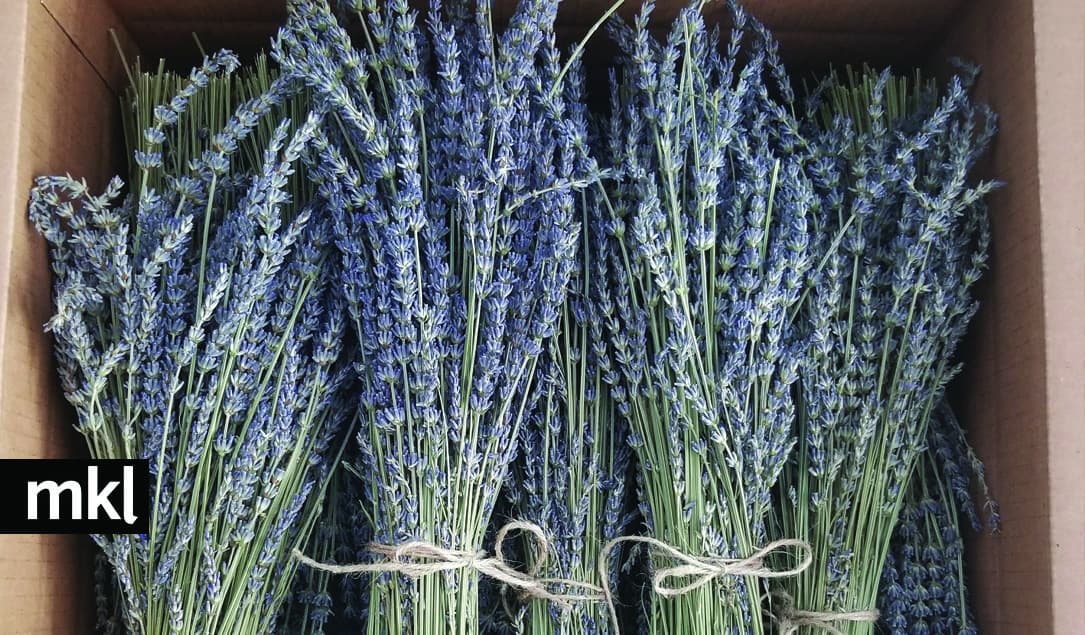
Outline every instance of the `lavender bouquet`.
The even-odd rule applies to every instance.
[[[809,340],[798,388],[797,449],[779,484],[777,535],[807,539],[814,548],[814,565],[799,576],[779,580],[777,596],[799,610],[823,615],[793,623],[809,633],[829,625],[847,633],[872,633],[875,628],[873,615],[891,540],[914,471],[925,446],[929,421],[942,399],[946,384],[955,373],[954,350],[977,306],[970,291],[984,269],[989,235],[983,196],[995,186],[991,181],[970,185],[970,172],[995,132],[994,115],[968,98],[974,70],[953,78],[941,94],[935,83],[867,71],[829,79],[810,100],[807,161],[821,200],[811,217],[812,244],[818,266],[811,272],[797,320]],[[832,615],[853,612],[851,620]]]
[[[30,218],[50,244],[57,313],[46,326],[54,334],[60,381],[93,458],[146,458],[151,465],[151,516],[148,535],[94,536],[110,568],[116,590],[125,631],[139,634],[270,633],[296,566],[289,553],[310,531],[344,425],[342,387],[349,376],[339,361],[346,324],[343,307],[330,294],[338,270],[327,256],[332,238],[325,198],[298,199],[289,190],[290,176],[322,122],[318,116],[276,123],[256,163],[239,150],[257,127],[293,94],[290,81],[272,81],[268,90],[232,111],[232,95],[223,95],[221,75],[235,72],[238,59],[225,52],[213,55],[182,84],[134,104],[126,116],[153,114],[134,151],[134,177],[126,197],[120,179],[114,179],[100,196],[90,193],[86,184],[67,177],[39,177],[31,193]]]
[[[575,270],[558,323],[557,332],[540,359],[530,413],[520,435],[521,461],[506,486],[512,515],[545,528],[552,548],[549,554],[536,553],[533,540],[525,546],[527,566],[539,577],[577,580],[600,587],[598,560],[606,543],[626,533],[632,524],[626,485],[631,465],[631,451],[628,445],[628,425],[618,413],[605,378],[617,372],[609,355],[596,301],[606,280],[596,256],[606,238],[600,221],[589,218],[586,200],[580,202],[585,226],[594,229],[583,234],[579,267]],[[615,633],[606,606],[600,602],[565,605],[539,600],[528,602],[519,631],[535,635]],[[617,587],[617,569],[609,573],[611,588]],[[587,116],[579,111],[572,119],[583,123]],[[570,98],[572,111],[581,99]],[[580,81],[574,79],[569,87],[579,86]]]
[[[808,214],[818,200],[790,139],[774,126],[786,110],[769,95],[776,91],[791,99],[771,38],[735,4],[730,5],[736,23],[721,54],[718,34],[703,23],[700,1],[680,12],[663,45],[650,37],[648,4],[632,28],[615,29],[622,56],[614,86],[605,159],[617,177],[598,199],[610,240],[601,266],[607,271],[600,304],[615,365],[612,394],[631,427],[630,440],[640,464],[640,494],[648,535],[689,556],[711,563],[753,556],[766,545],[773,487],[793,447],[794,390],[801,350],[789,315],[797,309],[810,260]],[[656,597],[647,620],[650,633],[765,633],[761,604],[763,582],[753,574],[738,576],[691,575],[667,581],[671,597]],[[657,554],[652,564],[666,567],[667,559]]]
[[[448,566],[432,575],[384,574],[371,583],[366,629],[371,633],[477,633],[479,573],[467,565],[479,551],[526,414],[522,394],[530,393],[537,360],[557,323],[575,261],[578,232],[573,191],[595,176],[580,129],[570,120],[552,33],[557,2],[538,0],[521,2],[504,33],[494,33],[489,2],[479,2],[472,12],[459,3],[445,8],[434,1],[423,26],[405,0],[381,3],[365,0],[348,6],[365,47],[357,48],[323,2],[296,2],[275,51],[279,63],[309,84],[315,99],[331,113],[321,151],[320,170],[343,189],[336,217],[336,240],[342,255],[342,287],[360,347],[356,366],[361,385],[356,471],[363,477],[363,500],[376,543],[392,547],[417,540],[440,553]]]

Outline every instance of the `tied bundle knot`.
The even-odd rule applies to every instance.
[[[777,591],[771,594],[775,601],[773,614],[781,635],[792,635],[798,632],[801,627],[808,627],[817,628],[835,635],[844,635],[843,631],[837,628],[834,623],[843,621],[852,622],[876,622],[879,618],[880,614],[878,610],[870,610],[831,612],[808,611],[795,608],[794,601],[787,593]]]
[[[598,567],[604,598],[609,608],[612,625],[617,629],[618,619],[607,572],[609,560],[612,551],[623,543],[644,544],[677,563],[670,566],[656,568],[652,577],[652,590],[662,597],[676,597],[693,591],[721,577],[753,577],[771,579],[799,575],[809,567],[813,559],[813,550],[806,541],[795,539],[781,539],[769,543],[743,558],[731,558],[716,556],[696,556],[688,554],[660,540],[644,536],[624,536],[610,540],[603,548],[600,554]],[[772,554],[788,553],[792,551],[801,555],[794,566],[775,569],[766,562]]]
[[[305,555],[296,547],[293,552],[294,557],[311,568],[336,574],[393,573],[415,578],[458,569],[471,569],[482,575],[496,580],[518,590],[523,597],[550,601],[567,608],[576,602],[599,601],[605,598],[601,588],[588,583],[562,578],[539,578],[538,574],[548,558],[550,544],[543,529],[536,524],[524,521],[514,521],[502,526],[495,537],[494,554],[489,557],[485,552],[450,549],[422,540],[414,540],[396,545],[370,543],[368,551],[381,558],[376,562],[343,565],[319,562]],[[519,571],[506,559],[503,549],[505,540],[512,531],[524,532],[532,537],[538,557],[527,572]]]

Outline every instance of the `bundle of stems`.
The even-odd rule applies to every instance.
[[[30,218],[50,244],[56,313],[46,327],[54,334],[60,382],[93,458],[144,458],[151,467],[151,515],[148,534],[94,536],[111,569],[125,631],[138,634],[270,633],[295,568],[290,550],[306,539],[319,509],[321,494],[344,435],[343,387],[351,375],[340,361],[346,324],[344,308],[331,294],[338,274],[330,252],[331,224],[320,219],[329,201],[290,191],[291,176],[322,121],[317,115],[276,123],[259,153],[241,151],[255,129],[294,93],[290,81],[273,81],[234,111],[225,76],[235,73],[239,60],[227,51],[211,55],[180,84],[164,74],[134,73],[134,107],[124,110],[129,131],[148,124],[137,138],[130,134],[135,166],[127,197],[118,177],[98,196],[85,183],[68,177],[39,177],[31,194]]]
[[[894,633],[946,635],[975,635],[977,627],[969,607],[964,562],[962,527],[971,527],[972,531],[997,531],[999,521],[998,512],[986,485],[983,466],[968,443],[963,429],[949,405],[943,402],[931,417],[927,446],[920,458],[916,473],[902,503],[899,522],[895,530],[883,574],[879,600],[880,620],[883,627]],[[983,494],[983,510],[977,509],[973,486]]]
[[[417,540],[447,551],[462,564],[479,552],[525,416],[524,394],[530,393],[537,359],[555,328],[575,261],[578,231],[573,192],[594,177],[582,131],[568,119],[558,55],[552,43],[556,1],[522,1],[504,33],[494,33],[490,3],[431,5],[423,27],[406,1],[359,0],[350,7],[365,46],[359,49],[323,2],[296,1],[275,48],[276,61],[309,84],[315,98],[333,113],[320,148],[326,181],[339,181],[344,202],[335,222],[343,264],[341,284],[361,347],[356,363],[361,385],[356,472],[364,477],[364,501],[375,543],[394,546]],[[466,565],[416,578],[385,574],[371,582],[367,622],[368,633],[478,633],[478,573]]]
[[[525,544],[525,559],[530,570],[540,577],[577,580],[601,587],[598,561],[605,543],[626,533],[632,524],[626,485],[632,458],[628,442],[628,425],[618,412],[605,379],[616,371],[608,358],[602,320],[595,303],[605,279],[595,268],[603,234],[585,231],[582,236],[579,265],[573,276],[559,320],[557,333],[540,359],[531,410],[519,438],[521,457],[506,487],[512,517],[535,523],[546,530],[551,549],[546,555],[537,553],[534,538]],[[526,605],[520,631],[534,635],[615,633],[607,607],[602,602],[578,603],[568,606],[536,599]],[[583,226],[601,228],[589,221],[586,195],[580,203]],[[608,572],[611,588],[618,588],[617,568]]]
[[[162,58],[153,69],[145,70],[139,57],[129,62],[117,44],[129,81],[120,98],[123,131],[129,165],[129,184],[147,181],[147,187],[159,191],[167,178],[187,174],[189,167],[186,162],[206,151],[213,135],[224,127],[231,116],[244,104],[271,94],[248,134],[237,140],[238,148],[229,157],[236,170],[229,170],[229,174],[248,174],[263,163],[263,155],[279,125],[286,120],[289,135],[305,122],[310,109],[310,98],[307,90],[292,85],[262,51],[234,72],[214,74],[207,78],[205,89],[194,96],[177,116],[177,123],[163,130],[170,151],[163,154],[161,165],[150,167],[139,163],[136,152],[152,152],[157,142],[144,136],[143,132],[155,126],[155,110],[170,103],[188,83],[188,77],[171,70]],[[294,200],[308,200],[313,195],[302,166],[289,175],[287,189]],[[232,205],[237,195],[229,182],[223,193]]]
[[[746,558],[765,545],[772,489],[793,445],[793,389],[800,359],[795,331],[787,317],[796,310],[809,263],[807,216],[817,200],[790,141],[772,127],[790,96],[771,38],[733,2],[734,28],[720,53],[719,35],[705,26],[699,1],[680,12],[664,44],[656,44],[649,29],[649,5],[631,27],[614,28],[623,57],[612,90],[612,111],[604,154],[617,178],[598,190],[603,229],[610,237],[601,266],[606,270],[600,309],[614,366],[612,394],[631,427],[630,440],[640,464],[640,497],[649,535],[693,557]],[[650,633],[765,633],[761,604],[763,581],[754,576],[722,576],[712,580],[676,597],[656,597],[647,620]],[[671,564],[656,554],[655,566]]]
[[[808,342],[798,385],[797,448],[778,485],[776,535],[806,539],[814,549],[814,565],[798,576],[779,580],[777,588],[797,609],[824,613],[874,610],[884,565],[905,494],[927,438],[928,423],[957,367],[953,353],[976,306],[970,291],[984,269],[989,235],[983,196],[995,186],[991,181],[970,185],[970,171],[995,132],[994,116],[967,95],[976,73],[969,71],[950,80],[942,96],[934,83],[865,70],[832,77],[815,91],[808,109],[810,143],[801,148],[820,197],[810,224],[815,266],[803,291],[805,302],[794,317]],[[844,633],[872,633],[873,620],[829,620]]]

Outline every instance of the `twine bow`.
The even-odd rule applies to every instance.
[[[550,601],[565,607],[577,602],[603,600],[604,596],[601,588],[588,583],[562,578],[540,578],[536,577],[548,558],[550,544],[543,529],[536,524],[524,521],[513,521],[501,527],[495,538],[494,553],[491,557],[480,551],[475,552],[445,548],[426,541],[415,540],[396,545],[370,544],[368,550],[381,558],[378,562],[341,565],[320,562],[308,557],[295,547],[293,554],[295,558],[312,568],[337,574],[380,573],[395,573],[417,578],[445,571],[471,569],[516,589],[525,597]],[[528,572],[519,571],[508,562],[503,553],[504,541],[512,531],[526,532],[532,536],[539,556]],[[552,587],[562,587],[563,591],[552,591]]]
[[[708,584],[718,578],[729,576],[755,577],[768,579],[794,576],[800,574],[812,564],[813,550],[807,542],[795,539],[782,539],[771,542],[744,558],[726,558],[714,556],[691,556],[658,539],[642,536],[625,536],[613,539],[604,546],[600,554],[598,566],[604,599],[608,606],[612,625],[618,629],[618,617],[607,573],[610,553],[622,543],[634,543],[645,544],[678,562],[673,566],[657,568],[652,577],[653,592],[663,597],[674,597],[688,593]],[[768,566],[766,559],[775,552],[787,552],[788,548],[802,554],[797,564],[789,568],[777,569]],[[679,580],[689,580],[684,584],[675,584]]]
[[[804,626],[818,628],[834,635],[844,635],[843,631],[834,626],[834,622],[844,621],[855,622],[876,622],[881,614],[876,610],[871,610],[840,612],[821,612],[795,609],[793,599],[785,592],[774,592],[771,596],[778,601],[779,609],[774,609],[774,616],[779,628],[780,635],[792,635]]]
[[[565,578],[537,578],[549,555],[550,544],[543,529],[536,524],[524,521],[513,521],[500,528],[495,538],[494,554],[448,549],[419,539],[397,545],[371,544],[368,550],[384,559],[371,563],[339,565],[316,561],[295,548],[292,553],[296,559],[312,568],[337,574],[380,573],[395,573],[417,578],[445,571],[469,568],[518,590],[522,597],[550,601],[566,608],[577,602],[605,601],[613,626],[618,629],[617,611],[609,581],[608,564],[613,550],[623,543],[645,544],[676,561],[675,566],[656,568],[652,580],[653,591],[663,597],[675,597],[695,590],[720,577],[737,576],[770,579],[798,575],[811,565],[813,556],[811,546],[803,540],[787,539],[773,541],[743,559],[689,555],[660,540],[644,536],[624,536],[609,540],[600,552],[598,570],[602,586]],[[848,613],[819,613],[795,610],[788,596],[778,593],[787,598],[776,618],[784,635],[791,635],[801,626],[815,626],[842,635],[830,622],[837,620],[874,621],[879,617],[876,611]],[[503,552],[504,541],[512,531],[526,532],[532,536],[539,556],[527,572],[518,571],[506,559]],[[793,549],[802,554],[797,564],[789,568],[774,569],[765,562],[769,555]],[[689,580],[684,584],[676,584],[677,580]],[[563,591],[551,591],[558,586]]]

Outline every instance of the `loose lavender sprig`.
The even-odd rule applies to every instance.
[[[236,153],[268,110],[280,103],[286,92],[266,92],[233,110],[229,98],[216,92],[219,74],[235,72],[238,59],[226,51],[209,57],[176,92],[150,108],[154,117],[134,152],[137,175],[131,193],[122,201],[121,179],[113,179],[102,195],[91,195],[86,184],[67,177],[40,177],[31,193],[30,218],[50,244],[56,314],[50,321],[62,386],[94,458],[148,458],[151,468],[151,516],[149,534],[94,537],[112,569],[126,631],[139,634],[270,633],[295,566],[289,552],[309,533],[344,425],[343,387],[349,376],[340,361],[346,323],[343,305],[332,298],[338,267],[326,257],[331,248],[330,200],[297,200],[287,187],[322,119],[317,115],[276,125],[257,163],[248,164]],[[220,128],[202,136],[189,111],[219,110]],[[178,138],[203,139],[195,145],[175,143]]]
[[[343,262],[342,286],[361,349],[356,364],[362,387],[356,471],[364,477],[364,499],[376,542],[393,545],[416,539],[457,550],[478,551],[516,446],[525,408],[518,395],[530,392],[537,357],[554,331],[575,260],[578,231],[573,190],[594,176],[583,137],[566,119],[565,91],[553,90],[559,74],[551,54],[556,1],[534,0],[521,3],[503,34],[493,32],[489,2],[480,2],[473,13],[456,4],[446,11],[433,1],[423,27],[406,1],[359,0],[346,8],[357,18],[364,47],[359,50],[323,2],[293,2],[289,25],[281,33],[274,53],[280,64],[309,85],[316,99],[333,114],[326,138],[319,140],[322,173],[345,189],[335,227]],[[476,573],[464,569],[416,580],[388,575],[370,585],[369,633],[470,633],[478,630],[478,582]]]
[[[650,2],[632,27],[615,28],[622,57],[613,87],[610,129],[604,155],[618,177],[601,196],[605,231],[611,238],[598,276],[609,281],[600,303],[614,369],[609,378],[621,413],[630,419],[631,441],[641,465],[640,492],[649,535],[691,555],[743,558],[765,544],[772,489],[793,445],[793,389],[800,357],[796,333],[787,316],[796,309],[809,263],[807,215],[817,201],[792,139],[775,125],[790,97],[771,38],[733,2],[734,26],[721,54],[719,34],[705,26],[699,1],[680,12],[664,44],[656,44],[649,29]],[[650,633],[763,633],[760,579],[728,576],[677,598],[655,598],[648,619]],[[783,106],[769,95],[782,94]]]
[[[800,379],[796,455],[780,480],[778,535],[808,540],[814,548],[814,565],[801,575],[778,583],[800,610],[823,612],[872,610],[876,605],[882,572],[904,496],[927,437],[928,422],[955,370],[954,351],[976,306],[970,290],[984,269],[989,235],[983,196],[996,185],[987,181],[970,186],[970,171],[994,134],[994,115],[968,98],[975,71],[951,79],[941,97],[935,85],[868,71],[843,78],[833,77],[815,92],[809,110],[808,144],[801,147],[820,196],[811,221],[816,267],[803,291],[805,302],[795,318],[809,339]],[[835,626],[847,633],[871,633],[873,622],[841,622]]]

